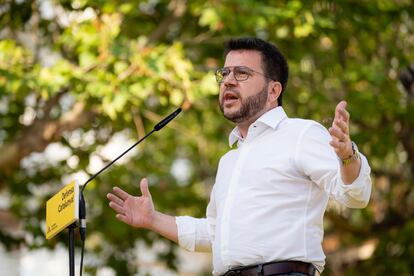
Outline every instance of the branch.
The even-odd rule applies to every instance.
[[[54,97],[49,98],[46,102],[43,108],[43,113],[46,118],[49,118],[50,113],[53,108],[54,107],[58,104],[62,96],[68,92],[69,90],[69,88],[67,87],[63,87],[65,88],[60,89],[57,93],[52,96]]]
[[[407,154],[409,163],[410,163],[411,171],[414,171],[414,137],[413,132],[414,128],[408,118],[401,118],[400,123],[401,121],[401,129],[399,133],[399,137],[402,144]]]
[[[84,102],[79,102],[74,105],[72,109],[63,115],[60,119],[54,120],[47,118],[36,119],[32,125],[24,128],[20,137],[14,140],[14,142],[4,144],[0,146],[0,152],[3,152],[0,156],[0,171],[1,171],[7,174],[14,168],[18,166],[23,158],[34,152],[41,152],[46,148],[49,143],[61,140],[63,131],[72,131],[80,127],[91,120],[95,115],[95,111],[86,110]]]
[[[364,260],[369,259],[373,254],[379,243],[379,239],[368,239],[363,244],[356,246],[348,247],[340,250],[336,252],[330,253],[327,254],[327,260],[331,269],[335,275],[343,275],[340,273],[342,266],[352,264]]]
[[[20,223],[17,217],[13,214],[10,211],[1,209],[0,212],[0,229],[6,230],[12,232],[14,232],[20,228]]]
[[[185,0],[178,0],[174,1],[170,1],[170,8],[173,12],[167,17],[159,24],[157,29],[152,33],[149,35],[148,39],[149,43],[155,42],[156,41],[162,38],[167,32],[173,23],[175,23],[185,12],[187,8],[187,1]]]
[[[141,115],[140,115],[138,110],[132,110],[133,118],[136,129],[138,134],[138,138],[140,139],[145,136],[145,129],[143,121]]]
[[[364,228],[356,226],[350,224],[348,220],[341,215],[333,211],[327,211],[325,214],[325,219],[327,219],[331,221],[335,226],[335,231],[338,232],[343,232],[352,233],[358,236],[366,236],[370,234],[370,226],[371,225],[367,224],[363,226]]]

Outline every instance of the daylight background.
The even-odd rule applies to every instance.
[[[290,62],[290,78],[283,105],[290,117],[306,117],[329,126],[337,102],[345,98],[349,105],[352,138],[370,161],[374,185],[370,205],[362,210],[344,210],[332,204],[325,217],[324,249],[327,255],[327,267],[323,275],[414,275],[414,108],[414,5],[411,0],[323,1],[150,0],[146,1],[120,0],[40,0],[36,1],[4,0],[0,2],[0,244],[0,270],[3,275],[67,275],[67,231],[50,240],[45,240],[45,201],[72,179],[80,184],[153,127],[159,120],[180,105],[184,112],[165,129],[153,136],[88,185],[85,194],[87,205],[88,227],[84,270],[91,275],[211,275],[210,255],[186,255],[173,244],[148,231],[133,229],[117,221],[105,197],[114,185],[119,185],[131,193],[138,194],[139,179],[147,175],[156,208],[170,214],[203,217],[220,155],[228,151],[227,136],[233,126],[222,117],[217,105],[218,89],[212,72],[223,63],[222,50],[225,40],[237,36],[255,36],[276,42]]]

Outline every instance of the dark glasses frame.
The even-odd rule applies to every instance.
[[[272,78],[263,73],[254,70],[246,66],[233,66],[231,67],[227,67],[219,68],[215,71],[215,75],[217,83],[221,84],[226,77],[233,71],[233,75],[235,80],[240,81],[244,81],[248,79],[248,78],[252,76],[252,73],[256,73],[265,77],[271,80],[273,80]]]

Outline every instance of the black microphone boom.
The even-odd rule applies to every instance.
[[[88,183],[105,170],[113,164],[127,153],[133,148],[143,141],[144,140],[153,133],[153,132],[158,131],[161,129],[177,116],[182,110],[183,109],[179,108],[173,112],[157,124],[155,125],[153,129],[137,142],[135,143],[131,146],[119,156],[109,163],[99,171],[88,179],[84,184],[81,190],[81,194],[82,193]]]
[[[177,116],[182,110],[183,109],[179,108],[176,110],[161,121],[156,125],[155,125],[153,129],[156,131],[159,131],[161,129]]]
[[[123,156],[153,133],[153,132],[158,131],[161,129],[177,116],[183,109],[179,108],[176,110],[161,121],[147,134],[137,142],[131,146],[119,156],[105,166],[99,171],[89,178],[84,184],[82,188],[80,193],[79,204],[79,211],[80,227],[79,229],[82,242],[81,257],[80,272],[80,276],[82,276],[83,259],[84,251],[84,247],[86,235],[86,206],[83,194],[83,191],[88,183],[113,164]],[[70,276],[74,276],[74,242],[73,244],[74,236],[73,229],[75,226],[71,225],[69,228],[69,252],[70,272]]]

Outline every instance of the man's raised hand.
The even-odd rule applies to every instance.
[[[116,218],[125,223],[138,228],[145,228],[150,229],[152,225],[154,219],[155,213],[154,207],[151,195],[148,188],[148,182],[145,178],[140,181],[141,196],[133,196],[124,191],[118,187],[113,187],[113,193],[108,193],[106,197],[110,200],[109,205],[116,213]]]
[[[349,131],[349,121],[350,115],[346,109],[346,105],[347,105],[346,101],[342,101],[335,107],[335,117],[331,127],[329,128],[329,132],[332,138],[330,144],[334,149],[336,153],[341,159],[345,159],[351,156],[353,152],[352,150],[352,146]]]

